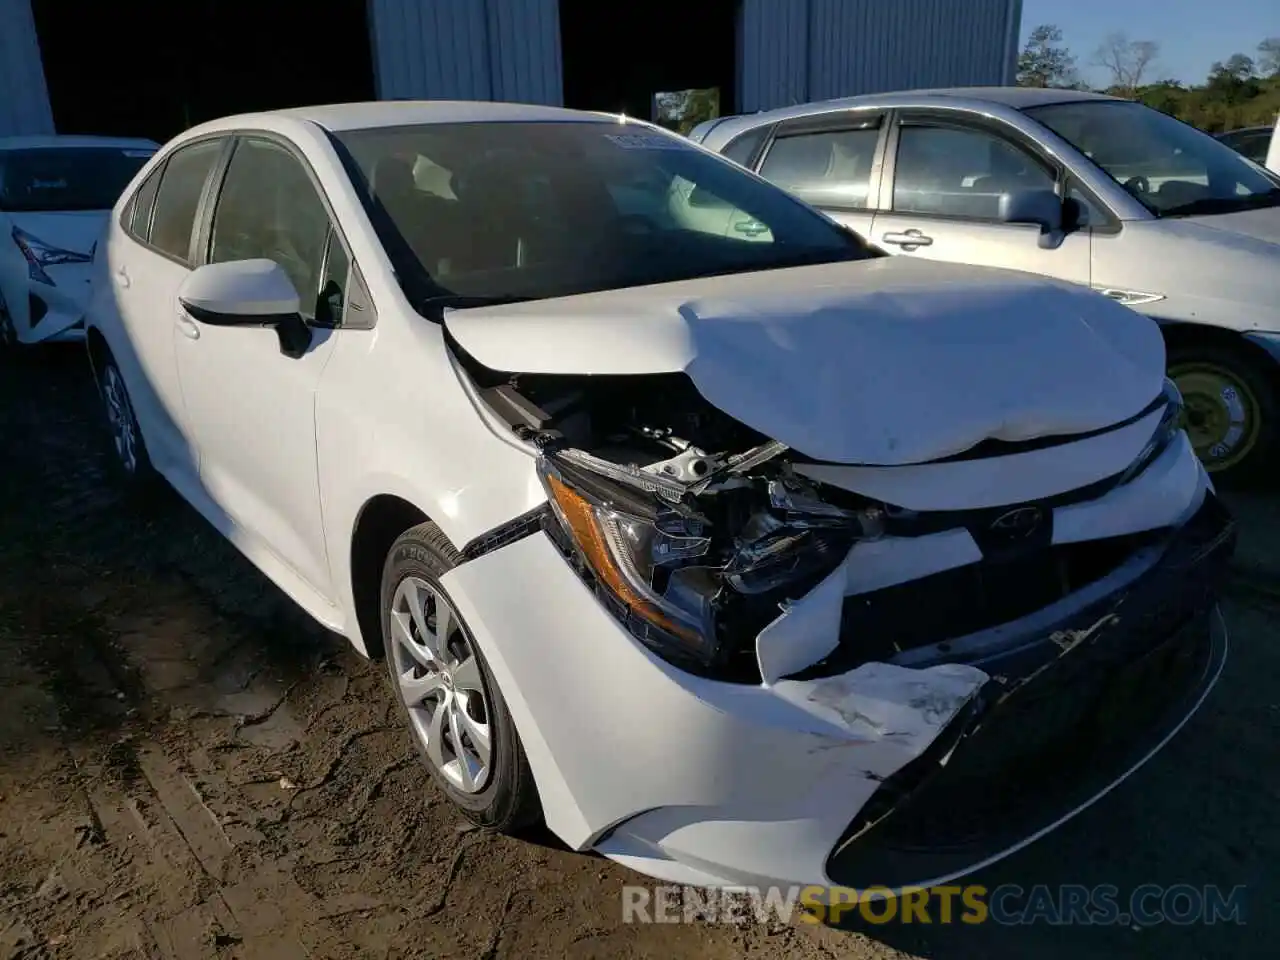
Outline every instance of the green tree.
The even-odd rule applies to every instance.
[[[718,87],[656,94],[657,114],[656,123],[680,133],[686,135],[698,124],[706,120],[713,119],[720,115],[720,100]]]
[[[1270,37],[1261,41],[1257,46],[1256,50],[1258,55],[1256,61],[1259,74],[1264,77],[1280,77],[1280,37]]]
[[[1034,27],[1017,61],[1017,83],[1022,86],[1035,87],[1071,87],[1077,85],[1076,59],[1063,43],[1063,33],[1057,25],[1045,24]]]

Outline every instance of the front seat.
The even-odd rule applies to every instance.
[[[442,255],[438,247],[438,240],[444,232],[437,216],[433,217],[428,211],[429,197],[418,189],[410,162],[400,157],[388,156],[377,161],[373,169],[371,192],[385,220],[384,226],[392,228],[417,261],[434,275]]]

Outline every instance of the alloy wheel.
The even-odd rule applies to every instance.
[[[391,604],[390,617],[392,661],[399,695],[407,708],[413,730],[431,763],[453,788],[470,795],[481,792],[490,781],[493,755],[492,714],[476,655],[455,610],[440,590],[418,577],[406,577],[397,587]]]
[[[122,378],[114,363],[107,365],[104,371],[102,390],[108,423],[114,446],[121,466],[131,475],[136,474],[138,467],[138,433],[136,421]]]
[[[1223,471],[1237,465],[1249,455],[1257,444],[1261,429],[1260,403],[1247,383],[1222,366],[1212,363],[1194,362],[1171,367],[1170,374],[1182,395],[1185,407],[1183,425],[1197,455],[1210,473]]]

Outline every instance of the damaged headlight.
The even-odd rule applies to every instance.
[[[1174,382],[1166,377],[1162,390],[1165,406],[1159,422],[1151,437],[1138,456],[1125,471],[1120,480],[1120,484],[1128,483],[1139,475],[1159,457],[1182,430],[1184,407],[1182,395]]]
[[[692,669],[720,666],[733,654],[753,651],[754,634],[778,614],[781,601],[802,595],[841,563],[856,539],[877,534],[878,512],[848,510],[825,503],[779,481],[756,481],[706,496],[707,512],[685,503],[675,504],[576,467],[543,459],[538,468],[562,535],[557,537],[591,577],[602,600],[641,642],[668,660]]]

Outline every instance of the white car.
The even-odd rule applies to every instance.
[[[83,338],[83,317],[97,241],[122,190],[160,146],[151,140],[62,136],[0,138],[0,347],[45,341],[76,340]]]
[[[391,102],[310,108],[221,119],[185,132],[145,167],[115,209],[87,321],[89,350],[123,474],[139,484],[155,470],[306,611],[370,656],[381,656],[431,776],[462,814],[487,827],[509,830],[539,816],[562,841],[678,883],[897,884],[951,878],[1044,834],[1134,771],[1181,727],[1216,681],[1226,653],[1213,589],[1235,532],[1182,430],[1156,324],[1095,292],[1026,274],[887,258],[790,195],[691,142],[644,123],[550,108],[504,104]],[[741,212],[726,220],[690,211],[698,196]]]

